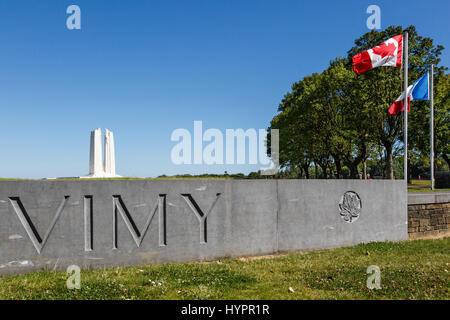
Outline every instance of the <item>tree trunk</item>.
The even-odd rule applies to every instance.
[[[320,166],[322,170],[323,178],[326,179],[328,178],[327,169],[327,165],[319,164],[319,166]]]
[[[363,169],[364,179],[367,179],[367,159],[365,159],[363,163]]]
[[[354,179],[358,179],[359,177],[358,166],[366,157],[367,152],[367,148],[366,144],[362,144],[359,149],[359,153],[357,157],[353,159],[351,155],[352,154],[347,154],[345,158],[344,157],[344,162],[346,165],[350,170],[350,178]]]
[[[356,165],[353,163],[348,163],[347,165],[350,170],[350,178],[353,179],[358,179],[358,170],[357,165]]]
[[[340,161],[337,161],[336,164],[337,178],[339,179],[343,179],[342,166]]]
[[[410,158],[408,155],[407,164],[408,169],[407,171],[407,175],[408,175],[407,179],[407,183],[410,184],[411,182],[411,174],[409,168],[411,167],[410,162]]]
[[[393,157],[392,152],[393,144],[389,142],[385,142],[387,143],[383,143],[386,153],[385,161],[384,176],[385,179],[394,179],[393,168]]]
[[[309,163],[307,166],[306,163],[303,167],[303,171],[304,169],[306,179],[307,179],[311,178],[309,176]]]
[[[303,177],[303,169],[300,167],[299,169],[300,171],[297,177],[298,179],[302,179]]]
[[[442,157],[446,162],[448,166],[449,171],[450,169],[450,158],[444,153],[443,152]]]
[[[337,175],[338,180],[339,179],[343,179],[342,168],[341,160],[340,157],[333,155],[332,154],[335,163]]]
[[[382,146],[379,146],[379,149],[378,149],[380,160],[379,159],[380,163],[380,167],[383,171],[384,168],[384,166],[385,158],[383,156],[383,150]],[[384,177],[384,174],[383,175]]]
[[[316,179],[320,178],[318,176],[318,167],[316,163],[314,164],[315,168],[315,179]]]

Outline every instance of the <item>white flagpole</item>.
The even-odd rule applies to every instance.
[[[404,31],[403,35],[404,51],[403,49],[404,61],[404,88],[405,92],[404,99],[404,177],[407,188],[408,174],[408,136],[407,132],[408,126],[408,91],[407,93],[408,87],[408,31]]]
[[[430,157],[431,177],[430,176],[431,183],[431,189],[434,190],[434,103],[433,98],[434,100],[433,91],[434,80],[433,71],[433,64],[431,64],[429,74],[429,84],[430,106],[430,113],[431,111],[430,120]]]

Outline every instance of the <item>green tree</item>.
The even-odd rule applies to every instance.
[[[395,142],[403,140],[402,112],[393,116],[388,114],[389,107],[398,97],[402,91],[402,72],[400,68],[384,67],[379,67],[358,76],[362,83],[354,102],[360,104],[368,105],[372,111],[370,115],[375,127],[375,137],[383,146],[385,150],[385,178],[394,178],[393,163],[393,154]],[[408,83],[411,83],[424,74],[431,63],[438,65],[440,60],[439,56],[444,48],[439,45],[434,45],[432,39],[419,36],[414,26],[407,27],[409,35],[409,62]],[[355,41],[355,46],[348,51],[348,66],[350,67],[351,61],[351,57],[360,52],[378,45],[387,39],[396,35],[403,33],[403,28],[392,26],[382,31],[372,31],[364,35]],[[410,141],[413,145],[417,139],[415,131],[410,129],[408,132],[410,137]],[[445,67],[437,67],[437,72],[443,71]]]
[[[358,76],[352,70],[351,58],[356,54],[380,44],[387,39],[403,32],[402,27],[392,26],[383,31],[371,31],[355,41],[355,46],[349,50],[347,58],[338,58],[330,62],[329,66],[322,74],[314,73],[293,84],[290,92],[285,95],[278,108],[279,113],[272,119],[269,129],[275,128],[280,130],[280,166],[294,175],[298,173],[308,178],[310,174],[310,166],[314,163],[316,179],[318,175],[318,166],[324,178],[334,175],[334,168],[338,178],[343,178],[345,169],[349,171],[351,179],[358,177],[358,170],[369,158],[376,159],[384,165],[383,171],[386,178],[394,178],[394,155],[400,158],[403,135],[403,120],[402,113],[394,116],[388,114],[389,106],[395,101],[402,91],[402,72],[401,68],[384,67],[376,68]],[[449,153],[449,79],[443,72],[447,69],[439,65],[439,57],[444,47],[434,45],[432,39],[419,36],[413,26],[409,27],[409,84],[419,78],[427,69],[430,63],[437,65],[435,93],[436,117],[436,149],[438,154],[448,163]],[[424,139],[426,130],[426,102],[413,102],[415,113],[411,112],[409,130],[411,154],[423,154],[427,149],[427,144]],[[399,167],[396,162],[395,169],[399,175]]]
[[[450,75],[446,74],[439,77],[437,82],[435,82],[435,97],[434,101],[435,111],[435,151],[437,156],[440,157],[446,161],[449,171],[450,169]]]
[[[434,122],[435,144],[435,152],[436,158],[442,158],[450,168],[450,75],[443,72],[442,68],[434,72]],[[430,145],[430,101],[411,101],[411,119],[409,127],[409,132],[411,132],[411,140],[410,147],[412,155],[416,155],[416,161],[423,161],[429,165]]]

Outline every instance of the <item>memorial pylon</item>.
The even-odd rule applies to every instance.
[[[90,143],[90,151],[89,174],[79,178],[105,178],[122,177],[115,173],[115,162],[114,139],[113,133],[107,129],[105,129],[104,147],[104,155],[103,165],[102,162],[101,129],[97,128],[91,132]]]

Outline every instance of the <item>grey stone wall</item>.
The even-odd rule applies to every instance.
[[[414,239],[420,238],[450,236],[450,192],[428,192],[426,193],[413,193],[408,195],[408,228],[409,238]]]
[[[283,251],[335,247],[373,241],[395,241],[407,239],[407,199],[405,186],[403,181],[319,180],[170,180],[166,181],[136,180],[76,181],[0,181],[0,274],[24,272],[45,268],[60,269],[72,264],[82,267],[94,267],[208,260],[224,257],[267,254]],[[355,214],[351,222],[345,221],[342,215],[349,210]],[[348,191],[346,201],[342,202],[343,195]]]

